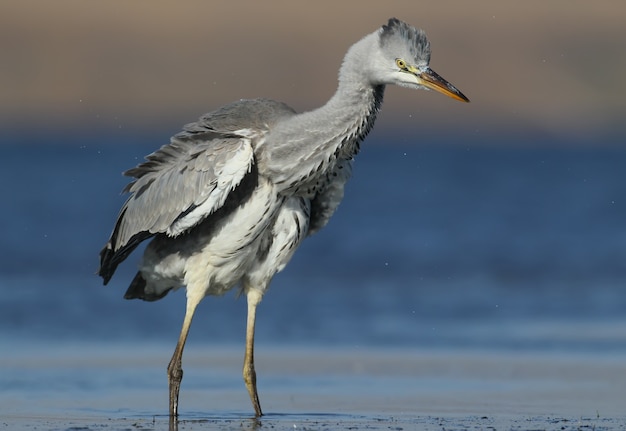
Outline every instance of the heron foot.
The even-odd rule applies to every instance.
[[[171,418],[178,416],[178,404],[180,388],[183,375],[183,372],[180,361],[176,361],[173,359],[170,363],[168,367],[169,400],[169,414]]]
[[[256,373],[254,367],[254,363],[253,362],[249,363],[244,363],[243,374],[244,381],[254,408],[256,417],[260,417],[263,415],[260,404],[257,390],[256,381]]]

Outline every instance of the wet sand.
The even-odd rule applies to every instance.
[[[252,409],[240,375],[242,352],[234,348],[206,349],[190,346],[184,361],[185,375],[181,392],[179,429],[278,429],[339,430],[358,429],[381,430],[445,429],[566,430],[573,429],[626,430],[626,361],[623,355],[610,356],[589,354],[381,350],[355,348],[333,349],[293,349],[258,346],[257,365],[261,402],[266,415],[258,421],[252,418]],[[164,370],[171,353],[163,346],[74,346],[66,347],[14,349],[1,357],[0,429],[15,430],[162,430],[170,428],[167,416],[167,383]]]
[[[324,415],[307,414],[309,415],[269,415],[259,420],[254,419],[214,417],[202,419],[181,419],[176,426],[168,426],[168,419],[163,417],[145,418],[123,418],[119,419],[77,418],[64,419],[54,418],[11,418],[7,421],[3,420],[0,426],[12,430],[94,430],[98,429],[115,430],[193,430],[197,429],[216,430],[258,430],[262,429],[283,430],[436,430],[579,430],[625,430],[624,418],[573,418],[544,416],[540,417],[494,416],[456,416],[434,417],[430,416],[416,417],[394,416]]]

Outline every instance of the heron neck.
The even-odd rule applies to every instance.
[[[367,37],[351,47],[346,55],[340,70],[337,90],[331,99],[320,108],[291,117],[276,125],[267,138],[268,145],[259,156],[260,170],[271,175],[273,182],[281,188],[296,189],[311,182],[316,182],[319,175],[324,175],[336,165],[338,159],[349,160],[358,152],[360,143],[372,128],[383,100],[385,85],[372,83],[367,74],[367,57],[372,39]]]
[[[331,138],[340,140],[344,144],[353,144],[357,146],[365,138],[372,128],[382,105],[385,89],[385,85],[374,85],[353,80],[340,79],[339,86],[335,94],[326,105],[319,109],[321,118],[325,117],[330,124],[337,125],[333,129],[337,134]]]
[[[377,43],[378,39],[375,33],[367,36],[352,46],[345,56],[340,69],[337,90],[331,99],[323,106],[314,112],[314,117],[318,122],[321,130],[326,124],[326,129],[335,133],[331,136],[328,143],[337,145],[342,152],[357,152],[359,144],[367,135],[373,126],[383,101],[385,85],[373,83],[369,75],[370,55],[373,50],[371,45]]]

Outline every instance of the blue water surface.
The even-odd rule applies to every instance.
[[[626,147],[615,145],[569,146],[565,143],[521,143],[513,146],[471,141],[461,145],[416,145],[407,140],[386,140],[380,134],[364,143],[342,205],[326,229],[307,240],[284,271],[276,277],[258,312],[257,344],[302,345],[516,350],[626,352]],[[96,274],[99,251],[107,240],[124,197],[119,192],[128,181],[119,174],[167,141],[150,136],[117,134],[112,137],[84,134],[80,138],[12,136],[1,141],[0,222],[0,344],[79,341],[109,343],[146,341],[174,346],[184,311],[184,293],[180,290],[153,304],[121,298],[135,271],[139,253],[132,254],[105,288]],[[209,298],[200,305],[188,342],[202,345],[243,344],[246,302],[230,294],[220,298]]]

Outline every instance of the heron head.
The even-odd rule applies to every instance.
[[[436,73],[429,67],[431,51],[428,39],[424,31],[415,28],[395,18],[391,18],[387,24],[382,26],[378,33],[380,53],[382,58],[378,63],[384,70],[380,78],[383,84],[393,84],[416,89],[431,89],[460,101],[469,102],[468,98],[462,94],[459,90]]]

